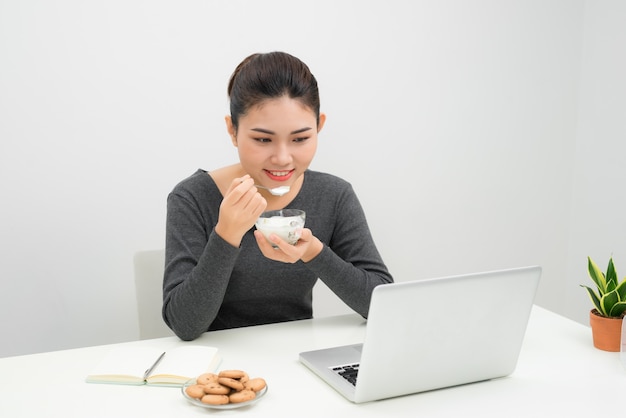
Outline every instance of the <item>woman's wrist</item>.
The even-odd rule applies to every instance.
[[[228,230],[228,228],[224,228],[218,221],[214,229],[215,233],[221,237],[225,241],[234,247],[238,249],[241,243],[242,236],[238,234]]]
[[[324,246],[322,242],[318,238],[314,237],[306,252],[305,252],[301,258],[302,261],[306,263],[310,261],[319,255],[322,251]]]

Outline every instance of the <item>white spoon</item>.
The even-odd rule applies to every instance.
[[[271,195],[278,196],[282,196],[286,194],[290,191],[290,186],[282,186],[274,188],[270,188],[263,186],[259,185],[255,185],[255,187],[265,189],[269,191]]]

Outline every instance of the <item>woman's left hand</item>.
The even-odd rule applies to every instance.
[[[296,244],[292,245],[288,243],[275,234],[270,235],[270,239],[277,248],[273,246],[264,236],[260,231],[255,230],[254,233],[257,243],[264,256],[270,259],[286,263],[294,263],[300,260],[307,262],[317,256],[323,250],[323,245],[321,241],[312,234],[311,230],[307,228],[303,228],[300,238]]]

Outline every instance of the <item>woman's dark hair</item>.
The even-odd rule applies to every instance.
[[[266,100],[279,98],[285,95],[300,102],[311,109],[316,115],[317,123],[319,123],[320,103],[317,81],[306,64],[292,55],[282,52],[271,52],[250,55],[241,62],[234,71],[230,79],[227,90],[230,100],[230,110],[233,127],[238,130],[239,117],[245,115],[250,109]]]

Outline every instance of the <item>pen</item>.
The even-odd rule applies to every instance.
[[[167,352],[163,352],[156,360],[152,365],[152,366],[145,371],[143,378],[143,380],[146,380],[147,378],[152,372],[160,362],[166,353]]]

